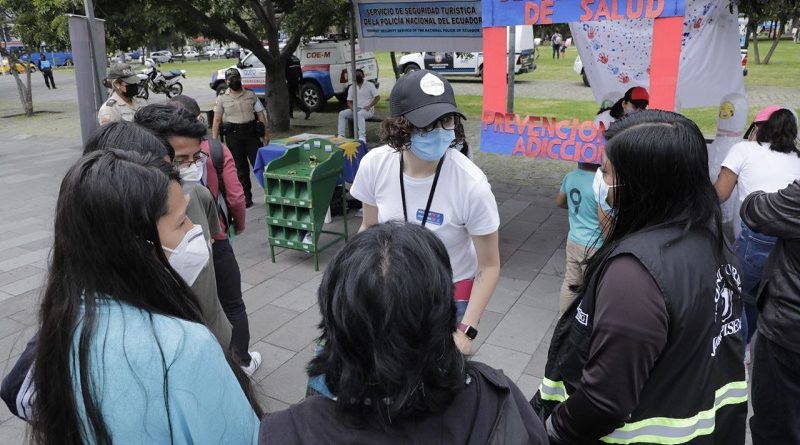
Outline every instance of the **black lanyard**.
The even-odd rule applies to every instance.
[[[423,216],[421,225],[424,227],[426,223],[440,174],[444,159],[444,155],[437,165],[435,174]],[[403,205],[404,220],[408,222],[406,201],[404,185],[404,162],[402,152],[400,155],[400,182],[402,203]]]

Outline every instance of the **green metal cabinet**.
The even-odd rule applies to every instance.
[[[264,170],[264,174],[267,233],[272,261],[275,262],[275,246],[308,252],[314,256],[315,270],[319,270],[319,253],[342,239],[348,240],[347,220],[345,211],[343,232],[335,232],[322,230],[326,213],[332,199],[337,183],[343,172],[344,163],[342,150],[331,141],[324,139],[312,139],[302,143],[296,147],[288,149],[284,155],[270,162]],[[320,237],[322,233],[335,236],[325,244],[320,243]],[[310,234],[310,239],[304,240],[306,234]]]

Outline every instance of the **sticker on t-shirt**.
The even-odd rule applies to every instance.
[[[433,224],[441,226],[443,223],[444,218],[443,214],[431,211],[429,211],[426,224]],[[422,222],[424,214],[424,209],[418,209],[416,215],[416,221]]]

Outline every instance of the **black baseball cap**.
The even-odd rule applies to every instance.
[[[240,72],[237,68],[230,68],[225,71],[225,79],[228,79],[232,77],[241,77],[241,73]]]
[[[438,74],[428,70],[418,70],[400,77],[395,84],[390,95],[390,113],[392,117],[404,116],[413,125],[418,128],[423,128],[433,123],[442,117],[451,114],[456,114],[466,119],[457,107],[453,90],[449,82]]]

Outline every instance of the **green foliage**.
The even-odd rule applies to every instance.
[[[11,35],[20,38],[30,51],[36,51],[42,42],[46,42],[47,45],[59,48],[66,48],[69,42],[66,12],[71,12],[69,6],[72,0],[0,0],[0,7],[7,15],[7,25],[9,26]]]
[[[731,0],[731,4],[736,4],[740,14],[743,14],[751,20],[751,26],[755,26],[752,22],[758,23],[765,20],[778,20],[785,24],[790,19],[800,16],[800,3],[796,0]]]

